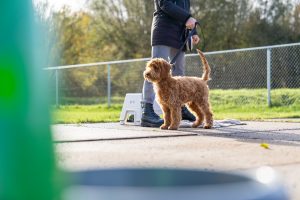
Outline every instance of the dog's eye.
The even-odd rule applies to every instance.
[[[158,70],[158,66],[154,65],[153,68],[154,70]]]

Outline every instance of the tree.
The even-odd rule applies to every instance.
[[[278,44],[286,43],[291,42],[290,38],[291,34],[290,27],[290,12],[291,6],[290,1],[285,2],[285,3],[281,0],[268,1],[264,0],[259,0],[259,6],[255,8],[250,14],[248,19],[244,25],[243,38],[244,43],[248,44],[248,46],[258,46]]]
[[[195,18],[199,20],[203,30],[206,37],[206,51],[229,49],[240,47],[242,30],[241,27],[247,18],[251,8],[249,1],[243,0],[237,1],[239,0],[193,0],[192,3],[192,14]]]
[[[148,0],[113,0],[115,1],[107,0],[93,0],[90,7],[94,20],[94,25],[96,28],[98,33],[103,34],[102,40],[105,41],[104,47],[110,47],[107,51],[110,55],[114,55],[114,60],[118,59],[135,58],[150,56],[150,36],[151,22],[153,10],[153,2]]]
[[[292,40],[295,41],[299,41],[300,39],[300,3],[298,3],[295,7],[293,13],[292,20],[293,22],[291,27],[293,35]]]

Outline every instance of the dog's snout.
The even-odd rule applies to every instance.
[[[150,75],[149,71],[148,73],[147,71],[144,75],[145,77],[149,77]]]

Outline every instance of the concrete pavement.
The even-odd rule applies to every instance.
[[[128,167],[158,167],[187,168],[217,170],[233,171],[238,170],[250,170],[258,167],[267,165],[272,167],[281,175],[284,182],[290,192],[292,199],[300,199],[300,123],[272,122],[253,122],[249,121],[244,125],[238,125],[218,128],[207,130],[200,128],[195,129],[183,127],[176,131],[159,130],[158,128],[147,128],[129,125],[120,125],[116,123],[87,124],[69,125],[52,125],[54,142],[58,158],[58,162],[60,166],[69,170],[79,170],[103,168]],[[261,143],[268,143],[269,149],[262,147]]]

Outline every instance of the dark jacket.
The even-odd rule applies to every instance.
[[[160,45],[164,45],[172,47],[178,49],[180,48],[183,42],[183,37],[185,29],[185,24],[187,20],[191,17],[190,10],[190,0],[154,0],[155,6],[155,10],[153,16],[152,26],[151,31],[151,46]]]

